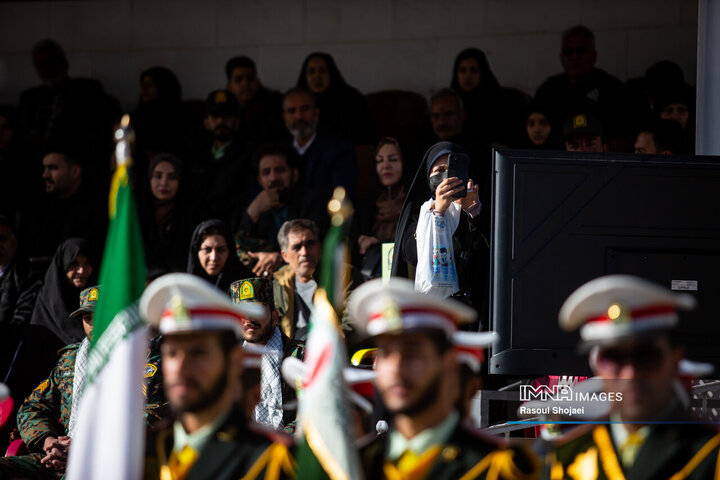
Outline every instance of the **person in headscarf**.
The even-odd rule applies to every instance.
[[[191,234],[195,225],[195,210],[191,204],[185,184],[183,162],[177,157],[171,154],[164,153],[154,156],[150,161],[148,172],[149,176],[141,203],[141,225],[147,269],[153,275],[185,271]]]
[[[374,278],[380,276],[382,263],[380,255],[382,243],[394,241],[395,232],[407,191],[409,168],[405,168],[403,153],[399,143],[394,137],[384,137],[379,141],[375,154],[376,176],[366,200],[359,205],[351,238],[357,238],[356,252],[356,264],[366,278]]]
[[[94,263],[89,242],[84,239],[75,237],[65,240],[58,248],[46,273],[43,286],[40,290],[30,324],[44,327],[56,337],[60,343],[59,347],[83,340],[85,334],[81,324],[69,318],[69,314],[78,308],[79,294],[88,284],[88,280],[93,277],[94,269]]]
[[[695,96],[693,91],[689,91],[685,89],[678,88],[666,91],[657,97],[653,106],[653,112],[657,119],[672,120],[678,122],[682,129],[683,133],[683,153],[694,154],[695,132]]]
[[[526,110],[525,123],[526,136],[517,145],[518,148],[532,149],[537,150],[561,150],[557,133],[553,130],[549,115],[546,110],[534,103]]]
[[[451,88],[460,94],[466,114],[466,119],[464,125],[464,133],[473,136],[479,137],[485,145],[490,145],[494,143],[511,144],[518,138],[522,138],[522,113],[529,100],[527,96],[516,90],[501,87],[490,67],[484,52],[476,48],[467,48],[459,53],[454,62]]]
[[[229,287],[231,283],[237,280],[254,276],[253,272],[241,264],[237,256],[234,242],[228,224],[218,219],[212,219],[201,222],[195,229],[192,235],[187,263],[187,272],[203,278],[213,284],[218,288],[229,295]]]
[[[457,226],[453,235],[453,249],[460,289],[452,296],[478,310],[481,327],[486,327],[488,285],[487,281],[489,264],[489,230],[490,202],[483,197],[477,198],[468,195],[467,199],[474,198],[478,202],[473,205],[462,205]],[[409,277],[409,266],[414,270],[418,263],[418,251],[416,233],[421,206],[429,200],[436,200],[436,191],[445,191],[452,182],[453,189],[461,186],[454,183],[460,180],[447,180],[447,158],[450,153],[463,153],[459,146],[450,142],[438,142],[427,151],[405,199],[396,231],[391,275]],[[444,162],[445,168],[437,172],[433,171],[434,164]],[[468,185],[476,189],[477,185]]]
[[[67,345],[81,341],[86,336],[82,325],[69,315],[79,307],[79,293],[94,281],[95,264],[90,243],[84,239],[73,237],[62,242],[58,248],[45,275],[43,285],[40,289],[30,323],[23,333],[22,340],[5,382],[11,389],[16,400],[22,400],[43,378],[58,361],[58,351]]]
[[[296,85],[312,92],[317,97],[317,105],[320,112],[319,127],[336,136],[349,140],[355,145],[362,145],[373,144],[376,138],[373,124],[365,98],[358,90],[348,85],[339,70],[332,56],[326,53],[314,52],[307,56],[303,63]]]
[[[136,150],[143,162],[157,152],[168,152],[179,153],[184,145],[181,109],[182,89],[177,76],[170,70],[161,66],[154,66],[142,72],[140,76],[140,92],[138,104],[132,115],[132,124],[136,134],[137,144]]]

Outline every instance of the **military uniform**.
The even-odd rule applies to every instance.
[[[597,479],[608,480],[623,479],[632,480],[651,479],[694,480],[718,478],[720,443],[720,434],[700,425],[669,425],[652,425],[630,468],[623,468],[619,449],[614,440],[608,425],[597,425],[589,432],[557,448],[551,456],[551,463],[549,475],[551,480],[570,479]]]
[[[524,448],[502,446],[499,440],[484,435],[472,428],[459,423],[447,441],[442,444],[435,445],[422,454],[417,464],[407,469],[403,469],[394,463],[386,460],[389,433],[385,433],[375,436],[361,448],[360,455],[367,479],[431,479],[446,480],[499,479],[537,479],[537,460]]]
[[[552,480],[569,479],[647,480],[656,479],[720,479],[720,434],[707,426],[689,423],[692,419],[679,396],[682,389],[670,384],[673,391],[673,398],[660,415],[649,411],[647,421],[634,421],[637,429],[628,430],[622,422],[623,405],[618,403],[608,417],[595,419],[600,423],[593,426],[587,425],[556,443],[550,454],[546,476]],[[673,329],[679,324],[678,309],[691,310],[695,304],[694,298],[688,294],[676,293],[642,279],[626,275],[612,275],[595,279],[578,288],[565,302],[560,311],[560,326],[567,330],[580,329],[581,347],[591,348],[590,363],[596,372],[600,363],[615,365],[616,371],[632,362],[634,374],[626,380],[638,382],[648,378],[655,378],[660,374],[653,370],[672,361],[669,352],[642,365],[639,354],[653,342],[672,335]],[[623,348],[613,357],[604,357],[604,349]],[[611,378],[605,371],[610,368],[605,365],[604,378]],[[649,373],[655,376],[645,377]]]
[[[290,478],[294,467],[288,453],[288,449],[292,443],[292,439],[287,435],[269,430],[247,421],[240,406],[236,405],[220,428],[212,434],[200,455],[187,473],[186,480],[217,479],[225,478],[232,479],[242,478],[248,480],[267,478]],[[169,468],[170,458],[174,440],[172,427],[167,427],[150,436],[147,441],[145,471],[145,480],[170,480],[175,478]]]
[[[41,465],[39,460],[44,457],[43,444],[46,437],[67,436],[71,413],[75,375],[75,365],[78,352],[82,342],[66,346],[59,351],[60,359],[48,378],[39,384],[25,400],[18,410],[17,419],[20,436],[31,454],[24,456],[0,458],[0,479],[7,475],[47,478],[61,477],[63,473],[57,473]],[[80,295],[80,308],[71,314],[71,318],[79,318],[82,314],[93,312],[99,295],[99,287],[92,287],[82,291]],[[162,402],[154,396],[146,404],[145,416],[148,421],[156,416]],[[157,364],[150,359],[146,365],[146,373],[149,368],[157,370]]]
[[[423,407],[439,409],[447,413],[444,419],[430,427],[426,427],[411,438],[406,438],[391,425],[387,433],[370,437],[361,448],[361,460],[366,478],[396,480],[445,479],[534,479],[539,477],[539,461],[531,452],[519,447],[510,447],[504,443],[483,434],[461,421],[458,409],[449,409],[444,402],[448,399],[440,399]],[[348,310],[354,325],[372,337],[401,337],[406,334],[427,335],[445,340],[448,349],[453,348],[456,359],[459,349],[478,349],[489,346],[498,336],[493,332],[459,332],[459,325],[474,322],[477,314],[474,309],[452,299],[439,302],[437,298],[416,292],[411,281],[392,277],[387,284],[380,279],[370,281],[360,286],[349,299]],[[406,354],[400,349],[393,354],[398,364],[402,364]],[[404,416],[406,422],[417,422],[413,414],[398,414],[392,417]],[[443,356],[451,350],[443,350]]]
[[[142,389],[144,396],[146,400],[145,415],[146,422],[151,426],[162,419],[170,416],[170,409],[164,394],[160,361],[160,345],[162,338],[159,334],[151,340],[146,356],[144,367],[144,374],[145,382]]]
[[[293,439],[285,434],[269,431],[248,421],[238,403],[218,416],[213,421],[190,434],[178,419],[171,426],[161,425],[149,436],[146,445],[145,479],[175,480],[220,479],[290,478],[294,473],[294,463],[288,449]],[[261,319],[265,309],[253,304],[236,304],[212,285],[194,275],[176,273],[162,276],[149,285],[140,299],[141,312],[151,325],[157,327],[167,341],[175,336],[187,336],[207,332],[230,331],[240,342],[243,333],[242,322],[244,318]]]

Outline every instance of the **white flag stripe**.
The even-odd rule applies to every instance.
[[[66,479],[71,480],[125,480],[143,478],[145,423],[143,414],[144,398],[142,393],[144,360],[148,343],[148,331],[143,326],[131,332],[115,346],[104,366],[91,385],[86,385],[80,404],[80,409],[75,436],[72,440]]]

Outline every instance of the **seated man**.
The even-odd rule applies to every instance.
[[[288,357],[296,357],[302,360],[304,355],[304,343],[289,338],[278,329],[278,313],[275,307],[272,280],[265,278],[250,278],[233,282],[230,287],[231,297],[235,303],[255,303],[261,306],[265,312],[262,319],[243,319],[243,343],[265,347],[268,352],[262,355],[261,366],[261,395],[259,404],[254,408],[254,418],[256,422],[268,425],[278,431],[294,422],[295,415],[291,409],[283,410],[284,406],[295,400],[296,394],[294,386],[290,386],[283,382],[280,368],[283,360]]]
[[[458,403],[461,397],[457,345],[487,346],[495,338],[493,333],[458,332],[459,325],[473,322],[477,314],[472,308],[450,299],[441,302],[436,298],[414,291],[412,281],[392,277],[387,284],[380,279],[369,281],[357,289],[350,298],[348,310],[355,326],[368,335],[377,347],[375,386],[387,414],[389,430],[381,435],[372,434],[365,441],[360,453],[366,478],[425,478],[429,479],[524,478],[538,478],[539,462],[530,452],[517,448],[509,448],[500,440],[475,431],[462,421]]]
[[[683,149],[683,133],[682,128],[678,122],[674,120],[664,119],[659,119],[646,128],[639,132],[634,145],[635,153],[644,154],[654,154],[671,155],[685,153]]]
[[[258,320],[264,311],[253,304],[238,305],[208,282],[189,274],[163,275],[148,286],[140,300],[140,310],[151,326],[158,328],[163,337],[161,348],[162,369],[165,391],[171,407],[178,416],[172,424],[160,429],[148,438],[146,448],[145,478],[175,479],[194,478],[218,479],[257,478],[279,478],[280,474],[293,475],[292,462],[287,449],[292,439],[280,433],[263,430],[247,421],[243,406],[236,401],[241,393],[243,350],[239,343],[243,333],[242,318]]]
[[[19,344],[23,329],[30,321],[36,298],[41,285],[41,278],[31,270],[29,263],[18,257],[18,240],[17,231],[12,217],[0,214],[0,379],[5,378]]]
[[[251,262],[257,260],[252,270],[255,275],[260,276],[272,274],[283,264],[277,241],[278,230],[285,221],[300,218],[312,219],[325,231],[329,218],[325,207],[331,195],[328,190],[306,189],[299,180],[298,155],[292,148],[279,144],[266,144],[255,153],[255,162],[258,184],[262,189],[242,212],[236,222],[236,242],[241,253],[246,252]]]
[[[282,139],[284,132],[284,127],[281,116],[282,112],[282,94],[267,88],[262,84],[257,75],[257,69],[254,61],[246,56],[232,57],[225,65],[225,71],[227,79],[226,89],[234,95],[239,105],[239,130],[241,135],[246,138],[252,138],[274,140]]]
[[[303,219],[296,219],[285,222],[278,233],[278,240],[283,260],[288,264],[274,274],[274,288],[275,304],[281,317],[280,326],[282,332],[290,338],[301,340],[306,340],[310,318],[310,311],[317,288],[317,283],[314,276],[320,260],[321,248],[317,224],[311,220]]]
[[[684,352],[678,341],[679,310],[693,310],[696,301],[690,294],[674,292],[640,278],[627,275],[611,275],[592,280],[577,289],[563,304],[559,314],[560,326],[566,330],[580,329],[581,348],[589,351],[589,362],[595,374],[602,380],[603,388],[612,404],[609,415],[575,438],[557,446],[552,467],[553,478],[610,478],[715,479],[720,469],[718,458],[720,435],[709,425],[699,425],[691,419],[689,398],[678,381],[679,364]]]
[[[337,138],[317,128],[322,114],[318,108],[315,95],[299,87],[290,90],[286,93],[283,102],[283,118],[286,128],[292,136],[291,144],[300,157],[300,177],[306,188],[333,190],[339,186],[343,186],[352,199],[357,185],[358,167],[353,146],[349,141]]]
[[[590,113],[580,113],[567,118],[564,126],[562,142],[563,140],[567,151],[580,152],[594,152],[601,153],[607,151],[607,146],[604,141],[604,131],[602,126],[598,117]]]
[[[25,456],[0,458],[0,479],[9,476],[27,476],[31,478],[60,478],[64,473],[76,419],[76,408],[80,398],[74,393],[82,390],[84,377],[92,333],[94,310],[101,288],[96,286],[82,291],[80,295],[80,307],[69,316],[81,322],[87,338],[81,342],[69,345],[60,351],[61,358],[49,377],[38,386],[23,403],[19,409],[17,419],[19,432],[30,453]],[[160,402],[153,398],[148,400],[146,408],[146,418],[152,418],[156,409],[160,408]]]

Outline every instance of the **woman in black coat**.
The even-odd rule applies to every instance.
[[[460,215],[460,221],[453,235],[453,249],[460,290],[452,296],[477,310],[481,325],[487,327],[489,263],[489,223],[490,205],[480,198],[480,207],[475,207],[470,214],[464,209]],[[405,199],[395,236],[395,244],[391,274],[395,276],[413,277],[418,261],[416,232],[421,205],[430,199],[435,199],[435,188],[431,189],[430,175],[435,162],[452,153],[463,153],[459,146],[450,142],[438,142],[427,151]]]
[[[376,137],[369,110],[364,96],[356,89],[347,84],[339,70],[332,56],[326,53],[314,52],[307,56],[303,63],[296,86],[304,88],[310,91],[315,95],[320,112],[319,127],[336,136],[349,140],[355,145],[369,145],[374,144]]]
[[[171,154],[164,153],[154,156],[150,161],[148,171],[149,179],[146,183],[141,201],[140,218],[148,276],[152,278],[166,273],[186,271],[187,255],[193,230],[197,223],[195,209],[192,204],[185,185],[183,162],[177,157]]]

